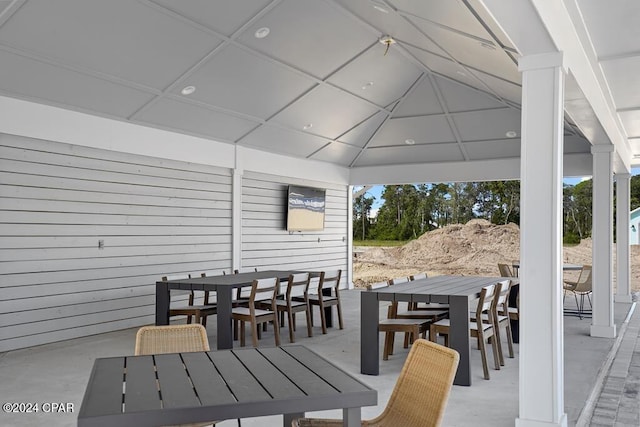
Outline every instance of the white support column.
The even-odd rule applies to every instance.
[[[519,68],[523,76],[522,101],[521,183],[520,304],[521,316],[520,321],[519,416],[516,420],[516,427],[567,426],[567,418],[564,408],[563,326],[562,297],[562,209],[564,82],[565,72],[562,52],[526,56],[519,59]]]
[[[243,174],[244,170],[241,165],[241,161],[237,158],[238,152],[236,149],[236,166],[232,171],[232,269],[231,273],[236,269],[240,270],[242,267],[242,190]]]
[[[348,200],[347,237],[346,235],[347,243],[346,247],[347,251],[347,267],[348,281],[347,285],[348,289],[354,289],[353,272],[353,185],[348,185],[347,189],[348,193]]]
[[[613,170],[612,155],[614,147],[610,144],[605,145],[594,145],[591,149],[593,156],[593,220],[592,231],[593,249],[592,296],[593,312],[591,328],[591,336],[598,337],[612,338],[616,337],[616,326],[614,322],[613,307],[612,260],[613,228]]]
[[[630,181],[631,175],[627,173],[615,174],[616,184],[616,286],[615,302],[621,302],[632,303],[630,287],[630,250],[629,241],[630,219]]]

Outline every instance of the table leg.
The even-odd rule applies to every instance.
[[[379,306],[377,293],[363,291],[361,294],[361,374],[379,375],[379,337],[378,328]]]
[[[361,427],[361,410],[360,406],[355,408],[343,408],[343,427]]]
[[[236,290],[228,286],[221,286],[216,289],[217,303],[217,349],[233,349],[232,324],[231,316],[232,302],[232,292]]]
[[[450,333],[449,337],[450,347],[456,350],[460,355],[459,365],[453,383],[457,385],[471,386],[471,380],[469,326],[469,302],[467,296],[451,296],[449,301],[450,305],[449,311],[450,319]]]
[[[156,283],[156,310],[155,325],[169,325],[169,313],[170,295],[169,286],[167,282],[162,281]]]

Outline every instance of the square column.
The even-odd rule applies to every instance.
[[[520,307],[522,315],[520,319],[519,416],[516,420],[516,427],[567,426],[567,418],[564,408],[564,379],[562,289],[562,207],[564,87],[565,72],[562,52],[526,56],[519,59],[519,68],[523,77],[522,100],[521,177]]]
[[[619,302],[631,303],[632,301],[630,286],[630,251],[629,240],[630,218],[630,181],[631,175],[627,173],[615,174],[616,186],[616,280],[617,288],[614,301]]]
[[[613,168],[612,155],[614,147],[609,144],[592,146],[591,150],[593,157],[593,220],[592,233],[593,247],[592,294],[593,314],[590,332],[592,337],[616,338],[616,327],[613,314],[612,252],[613,236]]]

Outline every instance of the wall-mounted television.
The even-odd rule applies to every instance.
[[[286,229],[291,232],[296,231],[319,231],[324,230],[325,206],[326,190],[317,188],[308,187],[293,185],[289,185],[287,199],[287,216]]]

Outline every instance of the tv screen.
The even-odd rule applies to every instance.
[[[288,186],[287,209],[287,231],[317,231],[324,230],[325,204],[325,196],[326,190],[322,189],[292,185]]]

